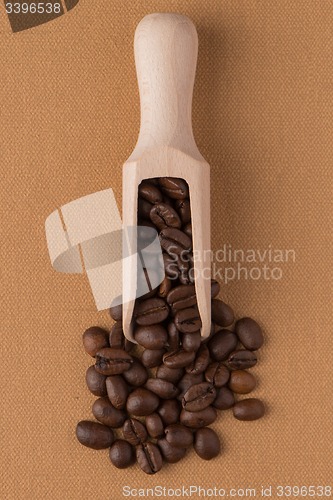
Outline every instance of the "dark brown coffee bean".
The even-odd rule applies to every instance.
[[[118,428],[122,426],[126,419],[126,412],[123,410],[119,410],[113,406],[107,397],[96,399],[92,407],[92,412],[95,418],[104,424],[114,428]]]
[[[180,217],[181,221],[183,225],[191,221],[191,214],[190,203],[189,199],[180,199],[175,201],[174,205]]]
[[[113,406],[118,409],[125,409],[126,405],[127,398],[129,394],[129,389],[125,381],[121,375],[114,375],[106,378],[106,387],[108,396]]]
[[[119,296],[115,298],[111,304],[109,311],[111,318],[115,320],[116,321],[121,321],[122,319],[122,296]]]
[[[146,368],[142,364],[140,360],[134,356],[132,356],[133,362],[130,369],[122,374],[126,382],[130,385],[134,387],[139,387],[145,384],[148,378],[148,373]]]
[[[243,370],[236,370],[231,372],[230,377],[229,384],[229,388],[234,392],[240,394],[245,394],[249,393],[254,389],[256,385],[256,381],[255,377],[251,374]]]
[[[171,198],[164,193],[163,194],[163,203],[164,203],[172,207],[173,208],[174,208],[174,204],[175,200]]]
[[[210,356],[208,347],[205,345],[201,345],[196,354],[196,358],[195,359],[191,364],[186,367],[186,372],[190,374],[197,374],[201,373],[205,371],[208,365],[210,360]]]
[[[205,460],[210,460],[218,456],[220,452],[220,442],[218,437],[215,432],[211,429],[207,428],[198,429],[195,433],[194,440],[194,448],[199,457]]]
[[[252,351],[258,349],[262,346],[263,342],[263,337],[261,329],[259,325],[252,319],[247,317],[241,319],[236,322],[235,327],[235,332],[238,338],[242,344],[245,348]]]
[[[135,461],[135,453],[133,447],[126,441],[122,440],[118,440],[113,443],[110,449],[109,453],[109,457],[112,464],[119,469],[123,469],[127,468],[132,465]]]
[[[140,197],[153,204],[161,203],[163,198],[161,193],[157,186],[152,183],[144,181],[139,185],[138,193]]]
[[[183,408],[180,414],[180,420],[182,424],[188,427],[193,428],[200,428],[211,424],[217,419],[217,414],[215,410],[212,406],[209,406],[204,409],[200,411],[196,412],[190,412],[184,409]]]
[[[150,218],[153,223],[157,226],[159,230],[163,230],[167,227],[171,227],[179,229],[181,228],[181,221],[176,211],[170,206],[164,203],[159,203],[153,206],[150,212]]]
[[[235,350],[238,340],[236,335],[228,330],[221,330],[214,335],[209,342],[208,347],[212,358],[217,361],[222,361],[226,360],[231,352]]]
[[[217,388],[217,392],[216,397],[212,404],[213,407],[218,409],[221,410],[226,410],[231,408],[235,404],[235,400],[234,396],[232,392],[228,387],[224,386]]]
[[[144,241],[147,242],[152,242],[155,238],[158,233],[158,229],[150,220],[144,219],[140,220],[139,218],[137,225],[137,236],[138,242]],[[151,231],[151,228],[155,230],[156,232]]]
[[[110,348],[102,348],[96,355],[96,360],[95,367],[98,372],[107,375],[114,375],[122,373],[128,370],[131,366],[133,362],[133,358],[129,354],[123,350]]]
[[[182,368],[186,366],[192,362],[195,358],[195,353],[193,352],[188,352],[183,349],[179,349],[171,352],[167,352],[163,357],[163,363],[171,368]]]
[[[178,178],[166,177],[161,177],[158,181],[161,191],[168,196],[173,199],[183,199],[188,198],[189,194],[187,183],[183,180]]]
[[[148,349],[161,349],[166,347],[168,338],[167,332],[163,326],[159,324],[155,325],[145,326],[140,326],[135,329],[134,336],[135,339],[139,344]]]
[[[202,410],[209,406],[214,400],[216,396],[216,391],[215,387],[207,382],[202,383],[191,387],[186,391],[182,400],[182,405],[184,409],[188,411],[195,412]]]
[[[154,474],[159,471],[162,467],[162,457],[159,448],[153,443],[148,442],[142,444],[137,448],[136,453],[138,463],[142,470],[147,474]]]
[[[122,430],[124,438],[127,442],[134,446],[136,446],[146,441],[148,437],[148,434],[145,426],[141,422],[136,419],[127,419],[124,424]]]
[[[88,388],[90,392],[96,396],[106,396],[107,392],[106,387],[106,379],[107,377],[97,372],[94,365],[92,365],[87,369],[86,374],[86,383]]]
[[[86,330],[83,335],[83,345],[85,350],[90,356],[95,357],[98,351],[101,349],[109,346],[108,332],[98,327],[91,327]]]
[[[227,367],[220,362],[212,362],[207,368],[205,372],[205,377],[206,381],[212,384],[216,387],[221,387],[227,383],[230,377],[230,373]]]
[[[184,252],[187,253],[191,250],[192,242],[190,238],[182,231],[175,228],[171,228],[167,227],[159,233],[159,239],[161,246],[167,253],[173,257],[176,255],[184,255]]]
[[[145,200],[142,198],[138,198],[138,217],[141,219],[146,219],[150,220],[150,211],[154,205],[146,200]]]
[[[171,321],[168,325],[168,340],[169,346],[171,351],[174,351],[180,348],[180,334],[173,321]]]
[[[178,389],[180,390],[180,394],[178,395],[177,399],[181,401],[184,395],[188,389],[192,386],[202,383],[204,380],[204,375],[202,372],[198,374],[185,373],[185,374],[180,381],[178,385]]]
[[[176,448],[186,448],[190,446],[193,442],[193,435],[191,431],[186,427],[180,424],[172,424],[174,425],[166,426],[165,431],[166,439],[170,445]]]
[[[125,345],[125,338],[122,327],[122,322],[118,320],[112,327],[110,331],[109,338],[109,344],[111,348],[120,349],[124,349]]]
[[[160,365],[162,363],[163,355],[167,352],[165,348],[161,349],[155,350],[146,349],[143,351],[141,359],[142,364],[147,368],[153,368]]]
[[[265,408],[263,404],[260,400],[253,398],[249,399],[245,399],[239,402],[234,405],[233,410],[234,417],[239,420],[246,421],[250,421],[258,419],[262,417],[265,412]]]
[[[112,429],[109,427],[96,422],[88,421],[82,421],[77,424],[76,433],[77,438],[79,442],[83,445],[96,450],[105,449],[111,446],[114,440],[114,435]]]
[[[174,369],[169,367],[164,364],[161,364],[157,369],[156,373],[156,377],[159,378],[166,380],[170,382],[176,386],[184,374],[184,369],[182,368],[178,368]]]
[[[213,299],[219,294],[220,290],[220,286],[218,282],[216,280],[212,279],[211,282],[211,298]]]
[[[202,325],[199,313],[196,309],[192,308],[188,308],[186,309],[182,309],[176,314],[175,319],[175,324],[178,330],[183,333],[192,333],[200,330]]]
[[[257,358],[254,352],[253,352],[249,350],[242,349],[234,351],[229,355],[228,359],[228,363],[231,368],[238,369],[245,369],[253,367],[257,362]]]
[[[185,234],[191,239],[192,239],[192,226],[191,222],[188,222],[188,223],[184,225],[182,229]]]
[[[163,379],[159,378],[151,378],[147,380],[146,385],[147,389],[151,391],[161,398],[164,399],[171,399],[176,397],[180,393],[179,389],[169,382]]]
[[[230,307],[222,301],[218,299],[212,299],[211,313],[212,317],[212,321],[218,325],[224,328],[231,325],[234,321],[234,315],[233,311]]]
[[[133,315],[137,323],[138,324],[144,326],[154,325],[163,321],[168,317],[169,313],[169,308],[165,301],[161,298],[151,298],[146,300],[135,306]]]
[[[163,265],[165,272],[172,281],[173,283],[179,276],[180,272],[177,266],[177,262],[174,258],[167,254],[167,253],[163,252],[162,256],[163,258]]]
[[[188,333],[183,333],[182,336],[182,346],[185,351],[189,352],[193,352],[197,351],[200,347],[201,343],[201,336],[200,331],[196,331],[198,332]]]
[[[162,401],[157,409],[158,414],[161,418],[164,426],[166,426],[177,423],[179,419],[180,413],[180,403],[175,399],[170,399],[168,400],[162,400]]]
[[[166,298],[168,294],[172,287],[172,283],[168,276],[166,274],[159,288],[158,295],[162,298]]]
[[[164,436],[164,426],[161,417],[155,412],[145,417],[145,424],[149,435],[153,438],[158,439]]]
[[[169,463],[176,463],[178,462],[185,456],[186,452],[186,448],[176,448],[170,445],[170,443],[165,439],[167,438],[162,438],[157,441],[158,446],[160,450],[165,461]]]
[[[180,285],[180,286],[173,288],[169,293],[166,299],[169,305],[178,310],[181,309],[185,309],[190,307],[196,304],[197,302],[195,290],[195,285]]]
[[[146,389],[141,387],[139,387],[132,392],[128,397],[126,406],[128,412],[136,416],[146,416],[155,411],[159,405],[160,400],[157,395]]]

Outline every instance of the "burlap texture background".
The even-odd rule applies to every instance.
[[[1,36],[1,288],[1,438],[0,499],[59,500],[122,499],[122,486],[140,487],[196,485],[225,488],[256,488],[259,497],[262,487],[272,486],[272,498],[277,498],[276,486],[332,486],[332,322],[330,318],[330,250],[332,137],[332,2],[247,0],[118,2],[81,0],[71,12],[52,22],[15,35],[2,29]],[[296,259],[276,264],[284,272],[281,279],[236,279],[223,286],[220,296],[234,308],[237,318],[249,314],[261,324],[266,339],[253,372],[259,383],[252,396],[262,398],[268,411],[262,420],[250,423],[237,422],[230,411],[221,413],[213,427],[222,439],[223,454],[212,462],[201,461],[192,449],[179,465],[166,465],[158,475],[148,478],[136,465],[125,471],[116,470],[109,462],[108,451],[95,451],[82,447],[74,437],[77,421],[92,418],[91,405],[95,398],[85,388],[85,371],[92,361],[82,348],[81,334],[89,325],[112,326],[108,311],[97,313],[86,276],[55,273],[50,264],[44,230],[46,216],[62,205],[90,193],[112,186],[121,210],[121,166],[134,148],[139,128],[139,102],[133,54],[134,30],[143,16],[153,12],[178,12],[189,16],[199,30],[199,54],[193,104],[193,128],[199,149],[211,166],[212,247],[215,251],[231,244],[232,249],[294,250]],[[249,271],[262,263],[245,263]],[[238,264],[219,263],[218,267],[234,267]]]

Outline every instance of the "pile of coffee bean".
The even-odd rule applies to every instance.
[[[122,329],[122,305],[111,306],[110,315],[116,322],[109,332],[99,327],[91,327],[83,333],[83,344],[87,353],[95,359],[95,364],[88,368],[86,375],[87,388],[97,397],[92,407],[92,413],[98,422],[82,421],[77,425],[76,434],[80,443],[94,449],[110,448],[110,460],[118,468],[127,468],[136,461],[145,473],[154,474],[161,469],[163,461],[175,463],[182,459],[192,443],[199,457],[208,461],[220,454],[220,444],[218,436],[209,426],[217,419],[217,410],[232,409],[235,419],[246,421],[260,419],[264,414],[264,406],[260,400],[253,398],[236,401],[234,394],[248,394],[256,387],[256,379],[246,370],[258,363],[255,351],[263,345],[263,336],[259,325],[251,317],[237,320],[232,330],[227,328],[234,324],[234,311],[217,297],[221,288],[216,280],[211,280],[211,309],[212,321],[210,336],[202,342],[200,334],[201,321],[197,306],[194,281],[190,209],[188,186],[182,179],[160,178],[142,182],[139,188],[138,225],[142,228],[153,227],[158,232],[163,254],[163,261],[166,275],[161,285],[136,300],[134,311],[136,345],[125,338]],[[122,429],[122,438],[115,439],[114,429]]]

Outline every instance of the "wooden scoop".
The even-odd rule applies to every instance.
[[[201,339],[208,338],[211,329],[210,230],[210,167],[201,155],[194,140],[191,121],[192,96],[197,59],[198,41],[196,29],[192,22],[184,15],[164,13],[148,15],[141,21],[136,30],[134,43],[135,57],[141,104],[141,125],[138,141],[132,154],[123,166],[123,227],[137,226],[137,213],[138,187],[142,180],[157,177],[175,177],[184,179],[189,185],[192,225],[195,283],[198,309],[202,320]],[[137,259],[123,259],[123,328],[126,338],[134,342],[132,317],[134,308],[137,276]]]

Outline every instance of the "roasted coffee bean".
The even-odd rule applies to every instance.
[[[212,358],[217,361],[222,361],[226,360],[231,352],[235,350],[238,340],[236,335],[232,332],[224,329],[216,333],[211,339],[208,343],[208,347]]]
[[[220,451],[220,442],[218,437],[215,432],[211,429],[207,428],[198,429],[195,433],[194,440],[194,448],[199,457],[205,460],[210,460],[214,458],[219,455]]]
[[[109,427],[96,422],[88,421],[82,421],[77,424],[76,431],[76,435],[79,442],[83,445],[90,448],[98,450],[107,448],[111,446],[114,440],[114,435],[112,429]]]
[[[86,374],[86,383],[88,388],[90,392],[96,396],[106,396],[107,392],[106,385],[106,379],[107,377],[97,372],[94,365],[92,365],[87,369]]]
[[[218,325],[224,328],[231,325],[234,321],[234,314],[232,309],[226,304],[222,301],[218,299],[212,299],[211,305],[211,309],[212,321]]]
[[[195,290],[195,285],[180,285],[180,286],[173,288],[168,294],[166,299],[168,304],[177,310],[181,309],[185,309],[190,307],[196,304],[197,302]]]
[[[156,373],[156,377],[159,378],[166,380],[170,382],[175,385],[177,385],[181,378],[183,377],[184,373],[184,369],[182,368],[178,368],[174,369],[169,367],[164,364],[161,364],[157,369]]]
[[[109,453],[109,457],[113,465],[119,469],[123,469],[127,468],[135,462],[135,453],[133,447],[126,441],[122,440],[118,440],[113,443],[110,449]]]
[[[168,196],[164,193],[163,194],[163,203],[164,203],[172,207],[173,209],[174,207],[174,205],[175,199],[173,199]]]
[[[158,181],[161,191],[168,196],[173,199],[183,199],[188,198],[189,194],[187,183],[183,180],[178,178],[166,177],[160,177]]]
[[[224,386],[217,388],[217,392],[216,397],[213,402],[211,406],[220,410],[226,410],[231,408],[235,404],[235,400],[234,396],[232,392],[228,387]]]
[[[196,354],[196,357],[194,361],[185,368],[186,372],[190,374],[199,374],[204,372],[208,366],[209,365],[210,357],[209,350],[207,346],[205,345],[201,345]]]
[[[132,356],[133,362],[130,369],[122,374],[123,377],[127,383],[134,387],[139,387],[145,384],[148,378],[148,373],[146,368],[142,364],[140,360],[134,356]]]
[[[181,221],[183,225],[191,221],[191,214],[190,203],[189,199],[180,199],[175,201],[174,205],[180,217]]]
[[[180,348],[180,334],[173,321],[170,321],[168,325],[167,332],[168,330],[168,343],[171,351],[174,351]]]
[[[201,342],[203,345],[208,344],[208,343],[210,340],[215,334],[216,329],[214,324],[215,323],[211,322],[211,328],[209,336]]]
[[[112,327],[110,331],[109,338],[109,344],[111,348],[118,349],[124,349],[125,345],[125,339],[122,327],[122,323],[121,321],[117,321]]]
[[[150,474],[154,474],[159,471],[162,467],[162,457],[159,448],[153,443],[148,442],[142,444],[137,448],[136,453],[138,463],[141,468],[145,473]]]
[[[109,346],[108,332],[98,327],[91,327],[86,330],[83,335],[83,345],[85,350],[90,356],[95,357],[98,351],[101,349]]]
[[[138,344],[148,349],[161,349],[166,347],[168,338],[167,332],[163,326],[159,324],[154,325],[146,326],[140,326],[135,329],[134,333],[134,337]]]
[[[104,424],[110,427],[117,428],[121,427],[124,423],[126,419],[126,412],[123,410],[119,410],[113,406],[107,397],[103,397],[96,400],[95,401],[92,407],[92,412],[95,418]]]
[[[260,400],[253,398],[249,399],[245,399],[235,404],[233,408],[233,413],[235,418],[239,420],[246,421],[250,421],[258,419],[262,417],[265,412],[265,408],[263,404]]]
[[[192,239],[192,226],[191,222],[188,222],[188,223],[184,225],[182,229],[185,234],[191,239]]]
[[[178,330],[183,333],[192,333],[200,330],[202,325],[199,313],[196,309],[192,308],[185,308],[187,309],[182,309],[176,314],[175,319],[175,324]]]
[[[168,317],[169,312],[169,308],[165,301],[161,298],[154,297],[146,300],[135,306],[133,315],[135,319],[137,324],[144,326],[154,325],[163,321]]]
[[[171,445],[170,444],[166,439],[167,438],[162,438],[157,441],[158,446],[160,450],[165,461],[169,463],[176,463],[178,462],[185,456],[186,452],[186,448],[176,448]]]
[[[121,321],[122,319],[122,297],[121,295],[117,297],[112,301],[109,311],[111,318],[116,321]]]
[[[257,362],[257,358],[254,352],[249,350],[241,349],[239,350],[234,351],[229,355],[228,359],[228,363],[231,368],[238,369],[245,369],[253,367]]]
[[[172,446],[176,448],[186,448],[190,446],[193,442],[193,435],[191,431],[186,427],[180,424],[175,424],[165,427],[165,433],[167,442]]]
[[[183,397],[186,392],[190,387],[201,383],[204,382],[204,375],[202,372],[198,374],[185,373],[185,374],[182,378],[178,384],[178,389],[180,390],[180,394],[178,395],[177,399],[181,401]]]
[[[218,282],[216,280],[212,279],[211,282],[211,298],[213,299],[219,294],[220,290],[220,286]]]
[[[172,283],[170,279],[166,274],[159,288],[158,295],[162,298],[166,298],[168,294],[172,287]]]
[[[161,246],[168,254],[172,256],[177,255],[184,255],[191,250],[192,242],[190,238],[182,231],[175,228],[171,228],[167,227],[159,233],[159,239]]]
[[[138,192],[139,196],[149,202],[153,204],[161,203],[163,198],[162,195],[161,191],[159,190],[157,186],[150,182],[144,181],[139,185]]]
[[[220,362],[212,362],[207,368],[205,372],[205,377],[206,381],[212,384],[216,387],[221,387],[227,383],[230,377],[230,373],[227,367]]]
[[[181,221],[176,211],[170,206],[164,203],[158,203],[157,205],[153,206],[150,212],[150,218],[153,223],[157,226],[159,230],[163,230],[167,227],[171,227],[179,229],[181,228]]]
[[[145,200],[142,198],[138,198],[138,217],[141,219],[146,219],[150,220],[150,212],[152,208],[154,205],[146,200]]]
[[[124,424],[122,429],[123,435],[125,440],[132,445],[136,446],[146,441],[148,437],[148,434],[145,426],[141,422],[136,419],[127,419]]]
[[[106,378],[106,387],[108,396],[113,406],[118,409],[125,409],[126,405],[127,398],[129,394],[129,389],[125,381],[121,375],[114,375]]]
[[[146,389],[141,387],[139,387],[132,392],[128,397],[126,406],[128,412],[136,416],[146,416],[155,411],[159,405],[160,401],[157,395]]]
[[[229,387],[233,392],[241,394],[245,394],[249,393],[254,389],[256,385],[256,381],[255,377],[251,374],[243,370],[236,370],[231,372],[230,377],[229,383]]]
[[[185,351],[189,352],[193,352],[197,351],[200,347],[201,343],[201,336],[200,331],[196,331],[198,332],[188,333],[183,333],[182,336],[182,346]]]
[[[179,276],[180,272],[177,266],[177,263],[175,259],[169,255],[167,253],[163,252],[162,257],[163,261],[163,265],[165,272],[168,276],[170,280],[176,280]]]
[[[96,360],[95,367],[98,372],[107,375],[114,375],[122,373],[128,370],[131,366],[133,362],[133,358],[129,354],[123,350],[110,348],[104,348],[97,352],[96,356]]]
[[[163,363],[171,368],[182,368],[186,366],[192,362],[195,358],[195,353],[193,352],[188,352],[183,349],[179,349],[171,352],[167,352],[163,357]]]
[[[215,387],[207,382],[203,382],[203,383],[190,387],[183,396],[182,403],[183,408],[188,411],[195,412],[202,410],[209,406],[214,400],[216,396],[216,391]]]
[[[176,397],[180,393],[179,389],[169,382],[163,379],[159,378],[151,378],[147,380],[146,385],[147,389],[151,391],[161,398],[164,399],[171,399]]]
[[[156,412],[153,413],[145,417],[145,424],[149,435],[153,438],[158,439],[164,436],[164,426],[163,422],[161,418]]]
[[[143,365],[147,368],[153,368],[159,366],[162,362],[163,356],[166,352],[166,348],[162,348],[157,350],[145,349],[142,354],[141,361]]]
[[[238,338],[242,344],[245,348],[252,351],[258,349],[262,346],[263,342],[263,337],[261,329],[257,322],[250,318],[246,317],[241,319],[236,322],[235,327],[235,332]]]
[[[161,418],[164,426],[166,426],[177,423],[179,419],[180,413],[180,403],[175,399],[170,399],[168,400],[162,400],[162,401],[157,409],[157,413]]]
[[[182,424],[188,427],[193,428],[200,428],[211,424],[217,419],[217,414],[215,410],[212,406],[209,406],[204,409],[196,412],[192,412],[182,409],[180,416],[180,420]]]
[[[157,234],[158,234],[158,229],[150,220],[144,219],[140,220],[139,218],[137,225],[137,236],[138,242],[142,241],[151,242],[155,239]],[[155,233],[150,229],[154,229]]]

